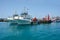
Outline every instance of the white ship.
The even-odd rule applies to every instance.
[[[20,16],[16,14],[14,15],[12,16],[14,17],[11,17],[7,18],[8,22],[13,23],[22,24],[20,25],[25,24],[31,24],[32,20],[32,17],[30,15],[29,16],[27,12],[25,12],[20,15]]]

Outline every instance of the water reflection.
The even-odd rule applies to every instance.
[[[30,25],[8,25],[10,26],[9,29],[13,32],[18,33],[16,32],[21,33],[26,32],[26,31],[30,32],[30,28],[33,26]]]

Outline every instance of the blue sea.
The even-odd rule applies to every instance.
[[[13,25],[12,25],[6,22],[0,22],[0,40],[60,40],[60,23],[56,23],[46,24],[32,25],[15,25],[17,24]]]

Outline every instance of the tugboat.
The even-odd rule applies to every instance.
[[[43,18],[43,20],[40,20],[40,23],[51,23],[52,21],[50,18],[49,14],[48,17]]]

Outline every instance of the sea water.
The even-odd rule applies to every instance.
[[[8,24],[10,23],[4,22],[0,22],[0,40],[60,40],[60,23],[56,23],[46,24],[32,25],[15,25],[17,24],[13,25]]]

